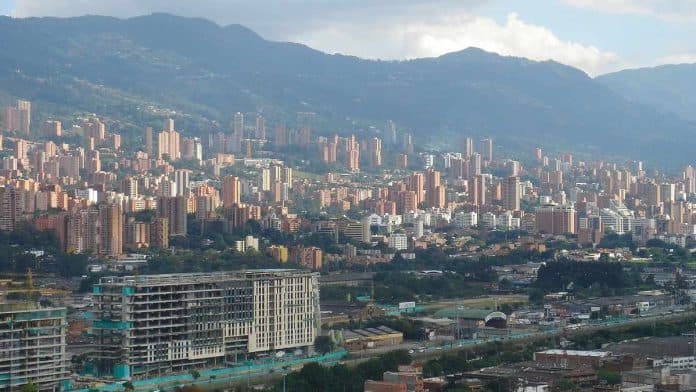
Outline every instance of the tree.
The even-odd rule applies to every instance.
[[[600,382],[606,382],[606,384],[613,385],[621,384],[622,378],[620,373],[608,370],[601,370],[597,373],[597,377]]]
[[[38,392],[38,386],[31,381],[28,381],[30,382],[26,384],[22,387],[21,391],[24,392]]]
[[[127,391],[134,391],[135,389],[135,388],[132,382],[128,381],[123,384],[123,388]]]
[[[563,378],[557,382],[557,386],[559,390],[564,391],[566,391],[571,390],[575,388],[575,384],[570,380]]]
[[[200,372],[199,372],[196,370],[192,370],[191,369],[190,374],[194,380],[196,380],[200,378]]]
[[[314,343],[314,347],[316,351],[323,355],[329,353],[334,349],[335,345],[331,337],[324,335],[320,335],[322,336],[317,336]]]
[[[177,389],[178,392],[202,392],[205,390],[201,387],[197,386],[190,385],[192,386],[185,386]]]

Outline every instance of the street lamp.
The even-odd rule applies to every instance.
[[[290,366],[286,365],[282,367],[283,371],[282,382],[283,380],[283,392],[286,392],[286,382],[287,370],[290,368],[288,367]]]

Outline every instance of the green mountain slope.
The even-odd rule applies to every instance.
[[[649,105],[663,112],[675,114],[687,120],[696,121],[696,71],[696,64],[679,64],[677,65],[668,65],[651,68],[632,69],[599,76],[597,80],[624,97],[629,100]]]
[[[6,95],[32,99],[47,109],[63,112],[82,110],[120,117],[135,124],[151,121],[158,109],[175,109],[183,119],[186,132],[204,134],[215,128],[225,128],[234,111],[262,111],[271,119],[289,119],[296,112],[315,112],[326,121],[323,131],[330,132],[345,126],[348,118],[380,124],[391,118],[423,140],[447,143],[463,134],[490,135],[511,143],[557,145],[634,156],[641,154],[687,160],[692,147],[690,139],[696,132],[694,125],[670,113],[663,113],[627,99],[576,69],[553,62],[537,62],[469,49],[435,58],[406,61],[371,61],[348,56],[325,54],[302,45],[268,41],[240,25],[222,27],[205,20],[156,14],[124,20],[106,17],[0,19],[0,88]]]

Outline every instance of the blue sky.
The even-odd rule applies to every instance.
[[[502,1],[492,2],[481,9],[481,13],[501,21],[510,10],[516,10],[522,19],[529,23],[546,27],[561,39],[595,46],[601,50],[615,53],[632,66],[647,66],[656,64],[671,57],[681,56],[685,58],[692,57],[696,62],[696,46],[691,38],[696,31],[696,19],[672,20],[668,14],[659,14],[658,9],[653,13],[626,12],[619,9],[615,11],[579,6],[556,0],[533,0],[524,2],[524,7],[519,8],[520,1]],[[696,1],[686,1],[692,3],[692,12],[696,12]],[[630,1],[613,1],[617,3],[630,4]],[[612,3],[612,0],[597,0],[601,2]],[[667,0],[675,3],[681,0]],[[634,1],[638,5],[642,1]]]
[[[696,42],[690,39],[696,32],[696,0],[690,0],[198,0],[194,3],[190,0],[0,0],[0,13],[17,17],[38,16],[74,16],[86,14],[98,14],[126,17],[154,12],[168,12],[184,16],[205,17],[221,24],[239,23],[247,26],[269,39],[301,42],[327,52],[337,52],[369,58],[396,59],[434,56],[472,46],[505,55],[521,56],[537,60],[551,59],[580,68],[592,75],[628,68],[679,62],[696,62]]]
[[[9,15],[10,13],[14,8],[14,0],[0,0],[0,14],[5,15]]]

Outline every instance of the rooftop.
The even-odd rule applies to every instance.
[[[609,356],[611,352],[605,351],[600,351],[578,350],[573,350],[551,349],[542,351],[537,353],[552,355],[582,356],[603,357]]]
[[[641,339],[636,339],[608,345],[607,349],[614,353],[621,354],[634,354],[645,358],[649,357],[654,358],[691,356],[694,355],[694,350],[693,337],[685,336],[674,336],[672,337],[652,337]]]
[[[123,286],[155,284],[178,284],[185,283],[218,282],[233,279],[255,279],[273,277],[304,276],[311,275],[320,275],[311,271],[295,269],[257,269],[255,270],[247,270],[206,273],[191,273],[169,274],[126,276],[111,276],[101,278],[99,284],[106,285],[123,285]]]

